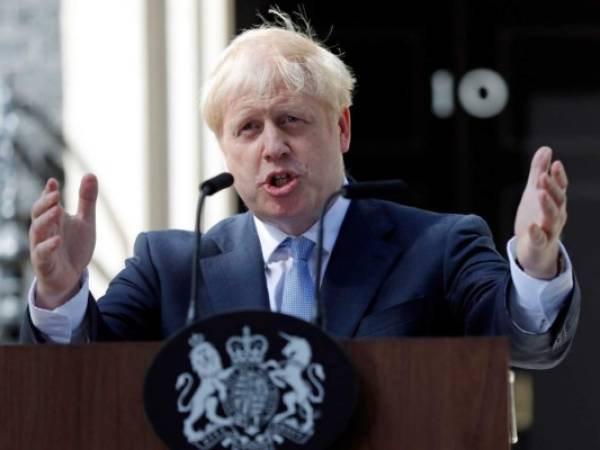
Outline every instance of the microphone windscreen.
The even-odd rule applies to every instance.
[[[200,186],[200,190],[206,195],[212,195],[217,192],[223,189],[227,188],[233,184],[234,180],[233,176],[226,172],[220,174],[203,182]]]

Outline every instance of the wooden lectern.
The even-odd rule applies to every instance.
[[[359,374],[361,394],[358,407],[347,431],[334,448],[341,450],[505,450],[509,449],[508,384],[508,345],[502,338],[413,338],[391,340],[358,340],[342,342]],[[145,370],[160,347],[160,342],[75,345],[69,346],[48,345],[0,347],[0,450],[101,450],[166,449],[145,418],[142,401],[142,389]]]

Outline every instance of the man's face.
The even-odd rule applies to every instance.
[[[317,220],[324,202],[329,195],[341,187],[344,171],[342,154],[348,150],[350,139],[350,114],[347,108],[339,118],[334,118],[321,101],[304,94],[281,90],[271,97],[262,99],[250,94],[232,99],[227,106],[224,114],[223,127],[219,140],[230,172],[234,175],[236,189],[249,209],[260,219],[273,224],[289,234],[298,235],[304,232]]]

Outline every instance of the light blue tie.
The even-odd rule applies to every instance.
[[[315,243],[304,237],[299,237],[295,238],[288,238],[284,241],[290,248],[293,260],[291,268],[286,272],[283,293],[281,308],[282,313],[288,314],[310,322],[314,319],[314,283],[309,271],[309,259]]]

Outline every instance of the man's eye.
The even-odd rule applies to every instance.
[[[301,120],[299,117],[291,115],[287,115],[283,117],[282,122],[283,125],[290,124],[295,124],[299,122],[301,122]]]
[[[253,131],[257,129],[258,128],[258,124],[254,122],[247,122],[249,123],[245,123],[240,129],[239,132],[241,133],[245,133]]]

